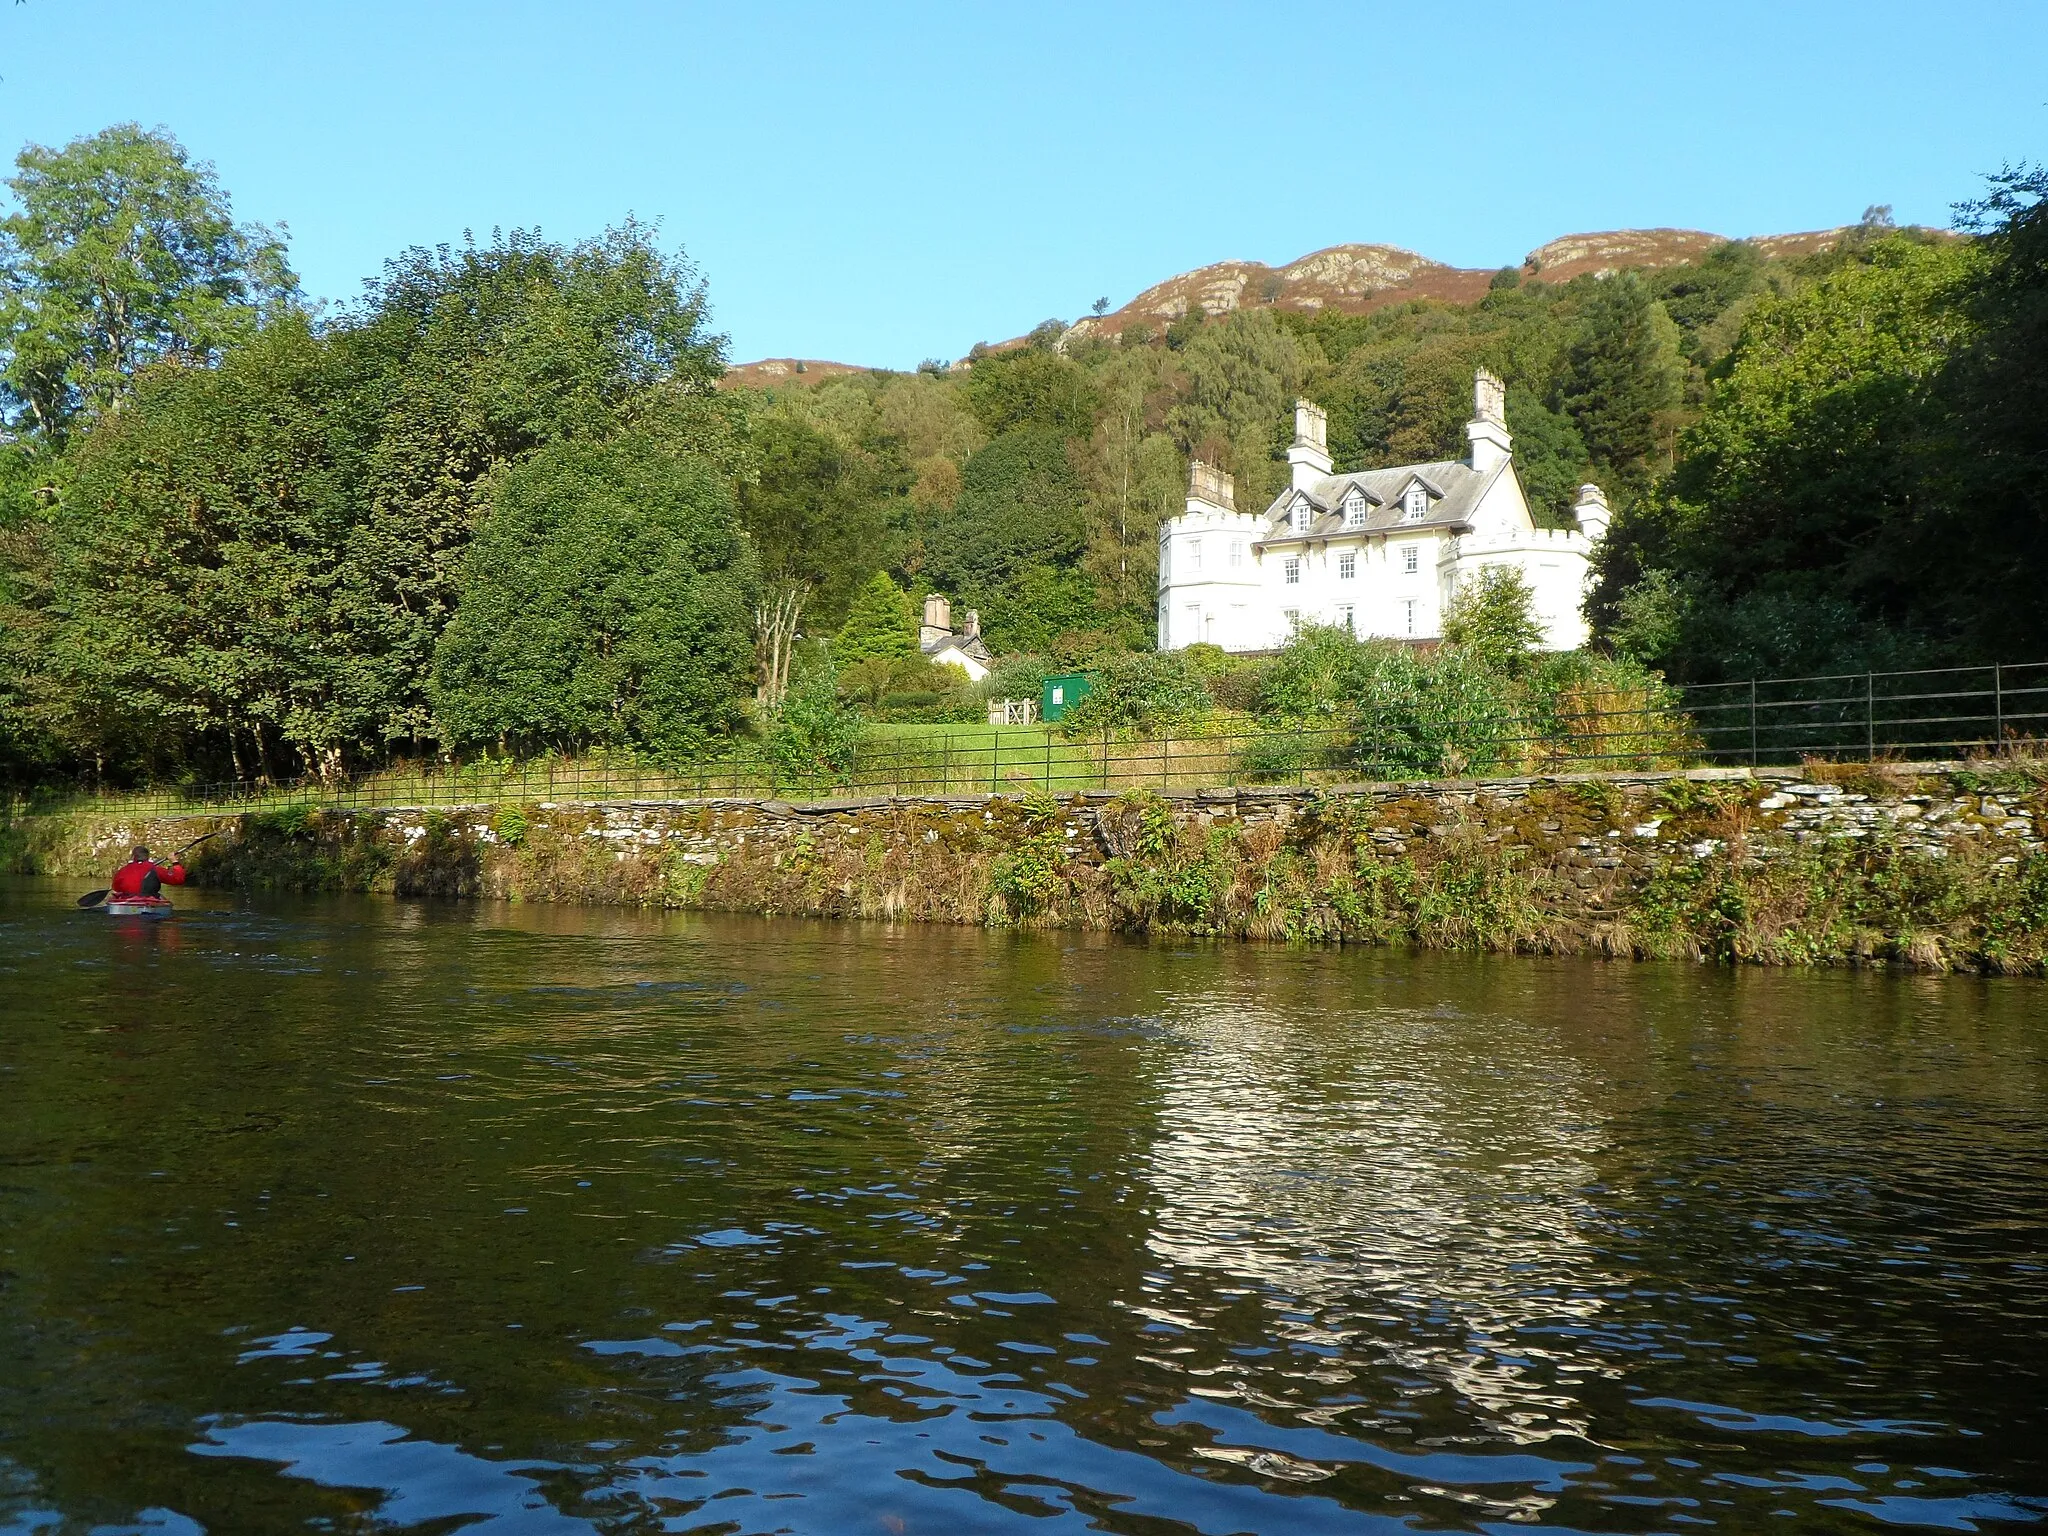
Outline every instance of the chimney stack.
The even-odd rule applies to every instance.
[[[1590,541],[1597,542],[1604,537],[1611,523],[1612,515],[1601,489],[1595,484],[1587,483],[1580,487],[1573,508],[1574,515],[1580,530]]]
[[[930,594],[924,601],[923,618],[919,638],[921,646],[948,638],[952,634],[949,599],[937,594]]]
[[[1191,462],[1186,511],[1191,513],[1205,511],[1234,512],[1234,481],[1231,475],[1204,461],[1197,459]]]
[[[980,631],[978,610],[968,609],[965,614],[963,633],[964,638],[971,640],[979,637]]]
[[[1505,386],[1499,378],[1482,368],[1475,373],[1475,407],[1473,419],[1467,424],[1466,432],[1471,448],[1471,465],[1477,471],[1486,474],[1511,458],[1512,440],[1505,423]]]
[[[1332,473],[1332,461],[1327,448],[1327,416],[1321,408],[1304,399],[1298,399],[1295,406],[1295,436],[1288,452],[1294,490],[1307,488]]]

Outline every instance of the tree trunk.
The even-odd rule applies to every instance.
[[[758,673],[757,700],[765,709],[777,709],[786,693],[798,623],[809,591],[807,583],[786,582],[775,584],[756,608],[756,644]]]

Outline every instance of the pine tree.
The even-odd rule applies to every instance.
[[[834,659],[842,666],[870,658],[892,659],[909,656],[916,650],[917,614],[911,598],[896,586],[886,572],[877,571],[854,599],[833,646]]]
[[[1558,408],[1573,420],[1594,463],[1632,477],[1645,469],[1657,446],[1657,416],[1676,402],[1679,378],[1673,346],[1663,332],[1671,327],[1636,274],[1624,272],[1598,283],[1582,313],[1579,335],[1570,346],[1558,388]]]

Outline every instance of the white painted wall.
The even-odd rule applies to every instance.
[[[1577,509],[1588,532],[1536,528],[1512,460],[1499,381],[1482,372],[1475,381],[1475,417],[1468,427],[1473,463],[1489,475],[1461,533],[1425,528],[1345,532],[1258,548],[1260,541],[1288,533],[1261,514],[1231,511],[1228,479],[1198,465],[1186,512],[1161,527],[1157,642],[1163,651],[1205,641],[1236,652],[1280,645],[1302,623],[1346,624],[1362,636],[1439,639],[1445,609],[1460,586],[1494,564],[1516,568],[1532,589],[1546,649],[1577,649],[1589,638],[1582,607],[1591,579],[1590,556],[1610,517],[1596,487],[1582,487]],[[1298,410],[1292,488],[1312,487],[1329,469],[1321,412],[1304,403]]]

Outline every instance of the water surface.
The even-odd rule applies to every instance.
[[[156,927],[70,911],[68,887],[0,886],[0,1531],[978,1532],[1825,1531],[2020,1529],[2048,1513],[2048,992],[2035,982],[1727,971],[525,908],[186,896],[178,919]]]

